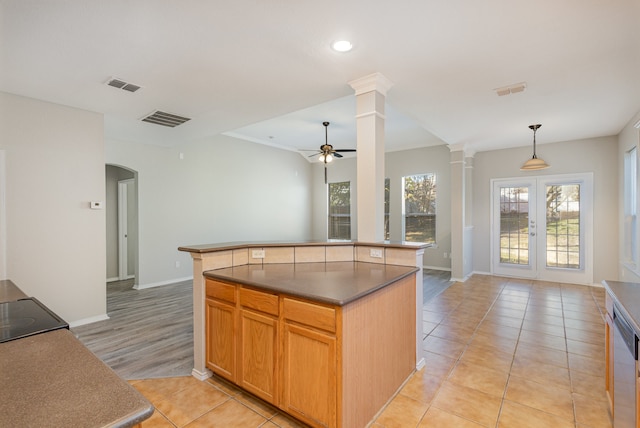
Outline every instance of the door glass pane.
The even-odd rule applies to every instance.
[[[546,267],[580,269],[580,185],[576,184],[546,186]]]
[[[500,262],[503,263],[525,265],[529,264],[529,191],[528,187],[500,187]]]

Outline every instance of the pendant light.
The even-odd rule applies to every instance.
[[[520,169],[523,171],[539,170],[549,168],[549,165],[544,160],[537,157],[536,152],[536,137],[535,139],[536,132],[541,126],[541,124],[529,125],[529,128],[533,130],[534,134],[533,141],[533,154],[532,158],[525,162]]]

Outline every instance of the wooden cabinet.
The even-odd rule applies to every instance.
[[[207,281],[206,288],[207,297],[205,302],[206,320],[205,332],[206,336],[206,361],[207,367],[217,374],[235,383],[237,375],[236,365],[237,331],[236,315],[237,317],[235,286],[215,281]]]
[[[252,287],[206,278],[206,366],[214,372],[313,427],[346,428],[366,426],[415,369],[415,311],[406,308],[415,308],[415,275],[411,275],[343,306],[336,306],[256,289]]]
[[[239,292],[240,298],[240,321],[241,329],[238,362],[240,368],[238,385],[273,405],[278,405],[278,378],[277,361],[279,337],[278,332],[278,299],[277,295],[262,292],[250,289],[240,288]]]
[[[283,309],[284,326],[283,377],[283,386],[282,409],[302,420],[315,426],[335,427],[337,418],[337,373],[338,369],[337,348],[337,338],[335,334],[336,312],[334,308],[288,298],[284,298]]]
[[[278,343],[278,295],[245,288],[234,284],[206,279],[206,366],[218,375],[240,386],[264,400],[275,405],[278,405],[278,371],[277,367]]]
[[[613,360],[613,318],[613,302],[611,296],[606,292],[605,299],[605,305],[606,309],[605,316],[605,388],[611,411],[613,411],[613,367],[614,369]]]

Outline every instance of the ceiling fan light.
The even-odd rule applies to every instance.
[[[329,153],[325,154],[321,154],[319,158],[321,162],[328,163],[329,163],[333,160],[333,156]]]

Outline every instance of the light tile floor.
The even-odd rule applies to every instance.
[[[604,384],[604,288],[475,275],[465,283],[456,283],[429,301],[424,308],[424,333],[425,367],[410,378],[372,424],[370,428],[462,427],[536,427],[609,428],[611,424]],[[142,427],[295,427],[302,426],[273,408],[220,381],[200,382],[191,377],[130,381],[157,407],[154,415]]]

